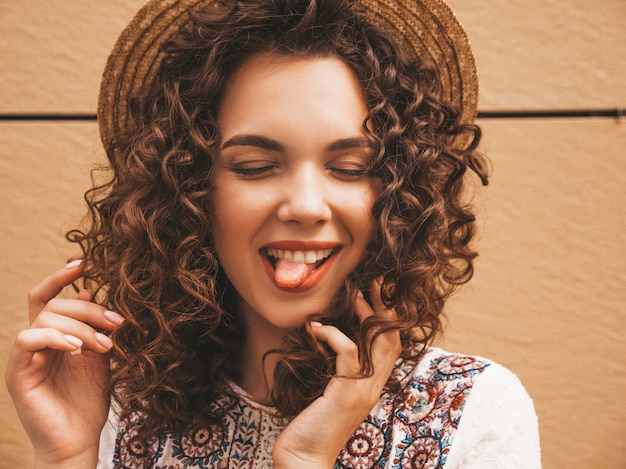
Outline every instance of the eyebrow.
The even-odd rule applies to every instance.
[[[244,134],[242,135],[237,135],[224,142],[221,148],[222,150],[234,146],[251,146],[256,147],[270,151],[275,151],[280,152],[284,151],[284,147],[277,141],[263,136]]]
[[[373,149],[373,145],[367,138],[363,137],[355,137],[351,138],[346,138],[337,140],[332,143],[327,147],[327,151],[336,151],[347,150],[357,148],[369,149]]]
[[[243,134],[241,135],[236,135],[225,142],[221,147],[222,150],[234,146],[251,146],[270,151],[283,152],[286,151],[281,143],[273,139],[259,135],[249,134]],[[326,149],[326,151],[338,151],[357,148],[372,149],[373,145],[366,137],[352,137],[348,138],[339,139],[331,143]]]

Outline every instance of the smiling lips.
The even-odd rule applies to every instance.
[[[285,241],[272,243],[260,250],[260,254],[265,268],[269,276],[278,288],[293,292],[299,292],[307,290],[316,285],[331,265],[340,249],[336,243],[307,243],[296,241]]]

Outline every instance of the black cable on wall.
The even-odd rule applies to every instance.
[[[620,107],[615,109],[559,110],[513,110],[491,111],[478,111],[478,118],[483,119],[521,119],[554,118],[581,118],[610,117],[619,119],[626,115],[626,111]],[[0,113],[0,121],[97,121],[96,114],[68,113],[70,114],[56,113]]]

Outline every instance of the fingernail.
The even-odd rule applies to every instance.
[[[363,292],[360,290],[358,290],[356,295],[358,296],[356,297],[363,298],[364,298]]]
[[[71,345],[77,348],[78,348],[82,347],[83,343],[84,342],[80,339],[74,336],[70,335],[65,335],[65,340]]]
[[[322,323],[321,323],[317,321],[310,321],[311,328],[312,327],[318,327],[322,326]]]
[[[101,333],[96,333],[95,337],[98,342],[104,347],[108,349],[112,348],[113,344],[110,338],[107,336]]]
[[[65,267],[67,270],[71,270],[76,268],[80,266],[83,262],[83,260],[79,259],[80,260],[75,260],[68,263]]]
[[[121,325],[124,321],[125,319],[120,315],[112,311],[108,310],[105,310],[103,314],[107,320],[116,325]]]

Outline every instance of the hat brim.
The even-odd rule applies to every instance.
[[[461,111],[461,122],[472,122],[476,119],[478,99],[478,81],[475,62],[466,33],[450,8],[441,0],[356,0],[356,4],[364,13],[367,22],[386,30],[406,51],[411,51],[423,61],[432,63],[439,73],[444,99]],[[101,139],[105,149],[109,149],[117,136],[130,130],[129,102],[150,90],[164,55],[162,47],[174,34],[190,20],[187,10],[212,6],[216,0],[149,0],[138,12],[119,37],[107,61],[101,84],[98,106],[98,121]]]

